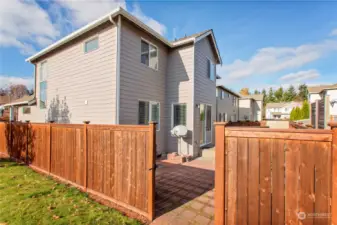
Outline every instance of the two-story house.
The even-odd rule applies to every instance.
[[[240,121],[250,120],[251,121],[260,121],[262,120],[263,102],[263,95],[261,94],[254,94],[252,95],[242,95],[239,100],[239,116],[238,116]]]
[[[265,109],[266,107],[266,119],[288,119],[290,118],[290,114],[293,109],[294,108],[298,107],[302,107],[302,102],[281,102],[279,103],[267,103]]]
[[[31,106],[31,114],[19,115],[19,120],[29,120],[33,122],[46,122],[52,120],[59,123],[81,123],[88,120],[93,124],[147,124],[151,121],[157,121],[157,152],[177,152],[179,146],[177,138],[171,136],[170,130],[177,125],[184,125],[189,129],[188,136],[181,142],[181,152],[185,155],[197,156],[201,145],[213,142],[213,123],[216,119],[216,99],[214,95],[216,87],[216,65],[221,63],[221,59],[213,31],[209,30],[174,41],[169,41],[123,9],[118,7],[116,10],[83,27],[60,40],[27,59],[35,66],[35,105]]]
[[[226,121],[226,122],[230,121],[235,122],[238,120],[239,110],[239,101],[240,95],[222,85],[217,85],[216,92],[216,111],[217,121]]]
[[[311,105],[316,102],[316,101],[321,103],[323,107],[318,107],[319,109],[318,114],[320,119],[319,126],[321,128],[329,129],[328,124],[329,120],[337,121],[337,84],[332,84],[334,85],[324,85],[314,86],[308,87],[308,98]],[[311,119],[313,116],[313,114],[311,110],[310,114]]]

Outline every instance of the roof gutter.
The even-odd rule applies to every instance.
[[[24,102],[19,102],[9,103],[2,106],[6,107],[20,105],[26,105],[27,104],[28,106],[28,101],[22,101]]]

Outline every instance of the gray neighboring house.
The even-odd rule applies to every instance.
[[[263,95],[261,94],[256,94],[252,95],[242,96],[239,100],[239,120],[243,121],[244,120],[257,121],[261,121],[262,119],[263,105]]]
[[[216,92],[216,100],[217,104],[216,105],[216,109],[217,121],[230,121],[235,122],[238,120],[239,116],[239,101],[240,95],[222,85],[217,85]]]
[[[181,153],[187,155],[198,156],[200,152],[200,147],[209,143],[214,143],[214,133],[213,123],[216,119],[216,99],[214,95],[216,87],[216,65],[222,62],[212,29],[171,42],[166,39],[136,18],[121,8],[117,9],[67,36],[27,59],[31,63],[35,65],[35,104],[31,106],[30,114],[26,114],[21,120],[29,120],[33,122],[46,122],[50,120],[60,123],[81,123],[87,119],[93,124],[147,124],[152,120],[157,121],[157,152],[178,152],[178,140],[171,136],[170,130],[175,126],[181,124],[186,125],[189,131],[188,135],[181,144]]]

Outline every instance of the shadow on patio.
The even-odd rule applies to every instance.
[[[156,219],[154,224],[170,224],[176,222],[179,224],[187,224],[196,220],[200,224],[209,224],[213,220],[214,210],[214,170],[212,165],[208,162],[194,160],[194,161],[182,164],[177,164],[165,162],[159,162],[156,172]]]

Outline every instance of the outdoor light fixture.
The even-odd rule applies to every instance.
[[[331,100],[330,103],[333,108],[335,103],[336,104],[337,103],[337,99],[333,99],[335,100]]]

